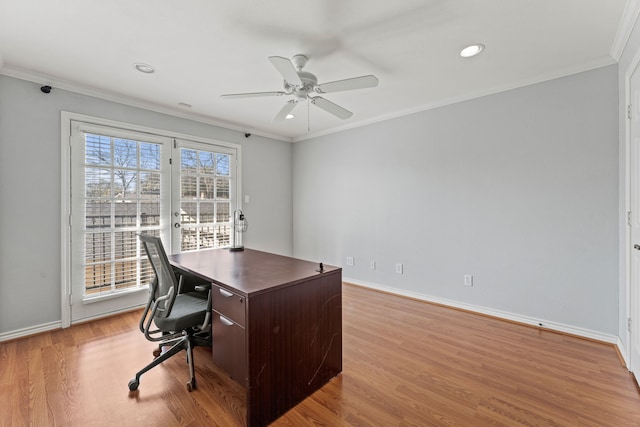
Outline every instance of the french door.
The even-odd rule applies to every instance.
[[[204,249],[230,246],[230,239],[232,232],[231,215],[235,200],[236,187],[232,184],[237,180],[232,172],[236,169],[236,157],[234,149],[217,146],[214,151],[200,143],[179,139],[174,142],[172,185],[172,249],[174,253]]]
[[[235,205],[238,190],[237,167],[238,147],[219,145],[154,133],[71,120],[70,161],[69,280],[69,298],[70,322],[82,321],[130,309],[144,304],[148,297],[148,284],[153,278],[153,273],[137,235],[143,233],[160,236],[168,253],[229,246],[231,233],[230,213]]]

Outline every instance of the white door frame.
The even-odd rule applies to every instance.
[[[61,116],[61,246],[60,250],[61,258],[61,327],[65,328],[71,326],[71,308],[70,303],[71,287],[71,205],[70,200],[71,194],[70,190],[71,180],[71,141],[72,121],[77,121],[147,133],[165,136],[171,138],[187,140],[227,147],[236,150],[236,191],[237,197],[236,202],[240,204],[241,186],[241,145],[207,138],[203,138],[185,134],[142,126],[70,112],[62,111]]]

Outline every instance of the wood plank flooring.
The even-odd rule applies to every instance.
[[[630,373],[622,366],[613,346],[519,325],[345,284],[343,288],[343,373],[272,424],[278,426],[640,426],[640,394]],[[137,329],[138,311],[0,344],[0,426],[243,426],[245,403],[244,390],[214,366],[208,349],[197,348],[195,356],[199,389],[189,394],[185,386],[188,374],[184,358],[178,356],[144,375],[138,392],[129,393],[127,384],[137,370],[150,361],[154,344],[147,342]]]

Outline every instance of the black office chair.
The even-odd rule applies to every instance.
[[[174,271],[169,262],[160,238],[144,234],[139,235],[155,274],[155,278],[150,286],[150,292],[149,299],[140,321],[139,327],[149,341],[159,342],[158,348],[154,353],[155,359],[135,375],[128,385],[130,391],[136,391],[140,383],[140,378],[144,373],[178,353],[186,349],[190,378],[186,388],[190,391],[197,388],[194,370],[193,355],[193,346],[211,346],[210,320],[211,312],[211,299],[210,284],[199,285],[195,286],[195,292],[182,292],[183,276],[178,280]],[[162,351],[164,347],[172,345],[166,352]],[[156,329],[152,329],[152,321]],[[202,298],[203,293],[207,298]]]

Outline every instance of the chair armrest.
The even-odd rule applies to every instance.
[[[211,288],[211,284],[209,283],[205,283],[207,284],[199,284],[194,287],[194,290],[198,292],[203,292],[207,291]]]
[[[207,309],[205,319],[203,323],[199,328],[203,330],[209,326],[211,319],[212,300],[211,287],[211,283],[203,283],[195,285],[194,290],[197,292],[207,292]]]

